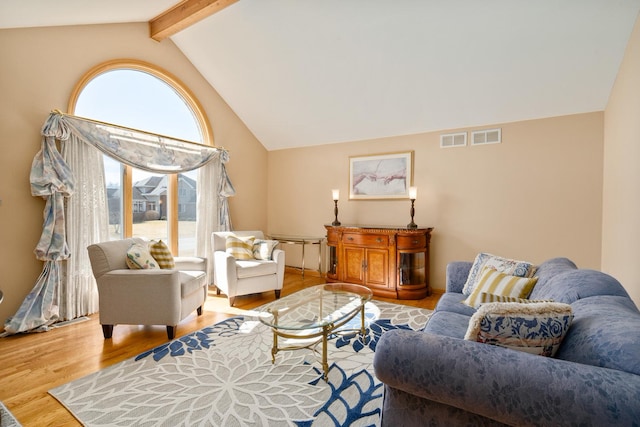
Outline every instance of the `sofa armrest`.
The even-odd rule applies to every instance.
[[[179,257],[174,257],[175,267],[176,270],[187,271],[207,271],[207,258],[198,257],[192,256],[194,257],[177,256]]]
[[[473,264],[472,262],[462,261],[455,261],[448,264],[446,270],[446,291],[449,292],[462,293],[463,288]]]
[[[282,289],[284,280],[285,264],[285,252],[280,249],[274,249],[272,253],[272,260],[276,262],[277,268],[276,272],[277,276],[277,289]]]
[[[177,325],[181,319],[181,295],[180,272],[176,270],[165,269],[143,270],[113,270],[101,276],[97,281],[99,296],[99,307],[101,324],[154,324]]]
[[[230,294],[230,289],[235,289],[237,281],[237,276],[236,261],[234,257],[227,253],[222,251],[214,251],[214,284],[229,296],[235,296],[235,293]]]
[[[640,376],[615,370],[534,355],[490,345],[413,331],[393,330],[383,334],[377,345],[373,364],[376,375],[385,385],[422,398],[454,407],[511,425],[633,425],[640,417]]]

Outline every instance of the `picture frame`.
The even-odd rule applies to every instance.
[[[350,156],[349,161],[349,200],[373,200],[396,199],[409,199],[409,189],[413,181],[413,151],[407,151],[361,156]]]

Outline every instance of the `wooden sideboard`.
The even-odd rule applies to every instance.
[[[368,286],[376,296],[401,299],[420,299],[430,295],[429,278],[429,245],[432,228],[421,228],[411,229],[404,227],[335,226],[325,225],[327,232],[327,244],[329,255],[329,262],[326,277],[328,282],[345,282]]]

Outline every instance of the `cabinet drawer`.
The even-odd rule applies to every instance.
[[[328,244],[337,245],[339,239],[338,236],[339,235],[337,231],[330,229],[328,230],[327,231],[327,242]]]
[[[418,234],[411,236],[397,236],[397,249],[417,249],[424,248],[426,244],[426,235],[419,235]]]
[[[344,244],[351,245],[355,245],[369,247],[387,247],[389,242],[388,236],[381,234],[368,234],[348,233],[344,233],[342,240]]]

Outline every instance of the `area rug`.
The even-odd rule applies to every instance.
[[[85,426],[370,426],[379,424],[383,387],[373,373],[372,363],[374,351],[381,334],[391,329],[419,329],[425,326],[431,311],[390,303],[371,301],[365,306],[367,334],[364,338],[354,333],[334,335],[328,345],[328,362],[330,367],[328,381],[324,381],[319,357],[310,349],[277,352],[275,363],[270,359],[273,336],[270,329],[261,323],[251,314],[234,317],[157,347],[138,356],[49,391],[59,401]],[[345,328],[358,328],[360,320],[357,315]]]

